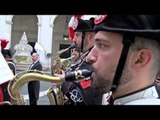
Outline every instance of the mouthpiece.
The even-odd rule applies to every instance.
[[[71,72],[65,75],[65,80],[68,81],[75,81],[81,79],[86,78],[91,76],[92,72],[86,69],[82,69],[84,70],[79,70]]]

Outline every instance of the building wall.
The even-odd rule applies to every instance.
[[[62,43],[66,44],[70,44],[70,42],[68,41],[63,41],[62,38],[64,30],[65,23],[64,16],[63,17],[56,15],[36,15],[37,19],[37,22],[34,26],[37,30],[32,29],[32,27],[29,27],[30,29],[27,27],[22,27],[25,29],[20,29],[25,23],[20,23],[19,26],[15,26],[19,28],[18,30],[20,30],[19,33],[19,34],[25,32],[26,32],[27,37],[31,39],[28,39],[29,42],[37,42],[41,45],[42,45],[46,53],[50,53],[54,56],[59,49],[59,44]],[[0,38],[5,38],[9,40],[10,41],[6,48],[11,48],[12,50],[14,49],[14,45],[19,41],[17,37],[17,40],[13,40],[14,33],[16,37],[16,34],[13,28],[14,20],[13,22],[14,16],[15,15],[0,15]],[[40,55],[40,60],[44,69],[50,68],[52,63],[52,60],[48,58],[47,58],[45,53],[39,50],[37,51]],[[55,29],[56,23],[59,24],[59,21],[61,25]],[[60,34],[58,35],[62,37],[61,38],[57,37],[57,34],[53,34],[58,32]],[[25,19],[22,19],[24,20],[19,20],[19,22],[21,21],[25,21]],[[57,17],[58,19],[59,20],[55,21]],[[30,19],[31,18],[26,18],[26,19]],[[30,25],[32,26],[32,22]],[[35,27],[36,25],[37,27],[37,28]],[[28,35],[27,33],[28,30]],[[33,17],[32,15],[31,17]],[[35,36],[36,34],[36,38]]]

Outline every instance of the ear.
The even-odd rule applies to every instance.
[[[148,64],[151,60],[152,56],[152,52],[148,49],[141,49],[138,53],[136,58],[135,61],[136,66],[141,67],[143,67]]]

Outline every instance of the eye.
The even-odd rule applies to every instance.
[[[96,46],[100,49],[106,49],[108,46],[109,48],[109,46],[103,43],[98,41],[96,44]]]

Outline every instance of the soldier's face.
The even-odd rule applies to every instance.
[[[77,46],[77,48],[81,48],[82,38],[82,32],[75,32],[73,40],[76,44]]]
[[[71,55],[73,57],[73,61],[75,61],[75,62],[80,59],[80,53],[77,51],[76,51],[75,47],[73,50],[72,48]]]
[[[91,63],[91,66],[93,70],[93,72],[91,76],[92,80],[92,87],[96,88],[98,94],[102,94],[109,91],[108,90],[111,88],[112,83],[115,73],[120,56],[122,49],[123,45],[122,44],[122,36],[119,34],[108,32],[100,31],[96,33],[95,38],[95,42],[94,47],[91,51],[86,58],[86,61]]]

